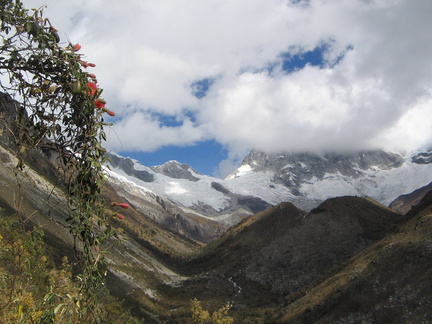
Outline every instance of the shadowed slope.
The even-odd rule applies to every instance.
[[[310,290],[308,294],[284,309],[284,323],[346,323],[350,322],[379,323],[422,323],[431,322],[432,318],[430,311],[432,304],[432,193],[428,192],[417,207],[422,209],[415,215],[396,232],[371,245],[356,255],[338,272],[334,275],[329,277],[316,287]]]

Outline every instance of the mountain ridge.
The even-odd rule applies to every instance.
[[[431,283],[431,253],[430,244],[432,237],[432,224],[431,220],[432,200],[432,191],[429,191],[411,211],[407,214],[408,220],[396,228],[393,232],[365,248],[343,265],[332,275],[324,279],[304,295],[284,307],[277,322],[284,323],[346,323],[351,322],[374,323],[425,323],[430,322],[432,318],[430,312],[432,293],[430,289]],[[418,195],[415,193],[411,201]]]
[[[145,167],[137,161],[116,155],[109,155],[114,162],[110,162],[109,178],[119,181],[127,181],[176,205],[204,217],[209,217],[227,226],[232,226],[246,217],[283,202],[291,202],[302,210],[311,210],[327,199],[335,196],[348,195],[372,198],[387,206],[397,197],[415,190],[429,183],[432,179],[432,166],[431,151],[403,154],[380,151],[367,151],[344,153],[327,153],[323,154],[299,153],[267,154],[253,149],[245,158],[241,166],[232,174],[225,179],[220,179],[200,174],[188,165],[175,161],[170,161],[160,166]]]
[[[395,226],[407,220],[406,216],[366,198],[346,196],[328,199],[315,209],[307,213],[298,209],[292,203],[283,203],[247,218],[232,228],[218,240],[202,250],[203,256],[193,263],[194,268],[213,270],[222,266],[222,273],[230,273],[239,281],[252,281],[271,288],[271,292],[289,294],[309,285],[341,262],[348,259],[371,243],[380,239],[393,230]]]

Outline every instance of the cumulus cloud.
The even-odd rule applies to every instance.
[[[205,139],[205,132],[199,128],[194,126],[193,122],[186,118],[181,120],[181,125],[174,127],[166,126],[152,115],[137,111],[117,122],[114,128],[109,129],[108,147],[117,152],[126,151],[134,151],[138,150],[147,152],[151,152],[156,150],[162,146],[172,145],[177,146],[183,146],[192,144]]]
[[[99,65],[95,69],[107,100],[119,117],[110,135],[109,146],[115,150],[134,150],[151,151],[165,145],[189,145],[205,139],[214,139],[229,148],[229,158],[221,166],[227,169],[249,148],[271,151],[310,150],[349,150],[365,148],[407,149],[432,144],[432,135],[426,121],[431,118],[432,60],[432,21],[430,17],[432,2],[428,0],[323,1],[251,0],[227,1],[172,0],[88,1],[78,0],[71,2],[48,0],[46,13],[60,30],[64,30],[73,42],[81,42],[84,52]],[[300,55],[317,48],[324,49],[321,65],[307,65],[291,72],[284,69],[283,54]],[[201,80],[212,80],[208,90],[198,97],[194,95],[194,85]],[[177,125],[164,125],[163,119],[156,116],[177,116]],[[35,7],[38,0],[28,0]]]

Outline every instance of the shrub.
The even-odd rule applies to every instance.
[[[115,114],[106,108],[106,102],[101,98],[102,90],[98,86],[96,76],[86,70],[95,65],[82,59],[80,44],[69,43],[65,47],[61,46],[58,32],[48,19],[43,17],[43,8],[26,10],[20,0],[1,0],[0,5],[0,32],[2,39],[0,46],[0,89],[12,97],[16,103],[16,116],[14,116],[14,125],[5,130],[17,149],[19,161],[16,172],[22,171],[25,166],[23,157],[28,150],[56,152],[67,189],[68,199],[68,224],[71,234],[77,242],[76,250],[80,268],[79,280],[80,286],[79,292],[75,297],[79,299],[81,317],[88,312],[98,313],[98,294],[106,273],[106,264],[103,253],[93,253],[93,249],[117,234],[110,224],[111,214],[105,212],[104,204],[100,197],[100,188],[104,179],[103,166],[105,159],[105,149],[101,146],[106,137],[103,128],[109,124],[104,122],[103,113]],[[33,305],[34,296],[32,292],[21,297],[27,304],[22,304],[20,315],[27,314],[24,309]],[[11,249],[20,249],[20,246],[11,245]],[[18,255],[20,259],[27,255]]]

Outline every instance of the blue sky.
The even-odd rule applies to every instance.
[[[116,113],[113,127],[108,130],[107,149],[138,159],[145,165],[159,164],[172,159],[189,164],[200,172],[224,177],[233,171],[252,148],[272,153],[292,151],[349,151],[363,149],[382,149],[394,151],[404,151],[432,146],[432,129],[428,123],[432,118],[432,21],[432,0],[333,0],[238,0],[234,1],[218,0],[130,0],[126,2],[115,0],[76,1],[56,0],[26,0],[25,5],[35,8],[47,3],[45,14],[58,30],[63,41],[81,44],[85,59],[97,65],[91,72],[96,74],[108,107]]]
[[[139,161],[144,165],[148,166],[159,165],[171,160],[176,160],[191,166],[200,173],[210,175],[217,173],[218,166],[221,161],[227,158],[227,150],[220,144],[212,140],[204,141],[194,145],[182,147],[176,146],[167,146],[160,149],[155,152],[127,152],[129,151],[122,152],[123,155],[133,158]]]

